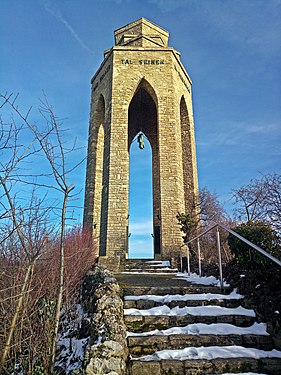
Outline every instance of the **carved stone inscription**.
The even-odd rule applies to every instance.
[[[166,62],[162,59],[149,59],[145,60],[141,59],[137,60],[127,59],[121,59],[121,63],[127,65],[135,64],[144,65],[162,65]]]

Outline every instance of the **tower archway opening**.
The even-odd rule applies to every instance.
[[[158,138],[157,111],[156,96],[153,89],[146,80],[142,80],[131,101],[129,106],[128,117],[128,149],[130,161],[129,213],[129,257],[142,258],[154,258],[156,253],[160,252],[160,226],[159,222],[160,214],[160,195]],[[138,141],[140,134],[143,138],[145,144],[144,149],[140,149],[142,145]]]
[[[129,258],[153,258],[153,226],[152,181],[152,152],[150,144],[144,133],[139,132],[131,144],[130,151],[130,169],[129,192],[129,236],[128,240],[129,254]],[[140,145],[138,141],[139,136],[143,137],[144,148],[140,150]]]
[[[96,209],[95,213],[102,212],[101,208],[103,204],[103,181],[104,167],[103,169],[104,161],[104,144],[105,128],[104,130],[105,122],[105,104],[104,97],[101,95],[98,102],[95,119],[97,132],[95,145],[96,149],[96,155],[95,168],[96,172],[95,179],[95,185],[94,206]],[[105,255],[105,246],[101,247],[99,246],[102,228],[102,215],[95,214],[94,219],[93,226],[95,231],[98,245],[100,248],[100,255]]]
[[[190,146],[192,143],[190,127],[190,121],[189,114],[186,102],[184,96],[182,96],[180,102],[180,115],[181,133],[182,155],[183,178],[184,188],[184,192],[185,210],[187,213],[191,206],[195,204],[194,200],[196,195],[189,193],[194,192],[195,188],[193,178],[191,178],[192,165],[192,152]]]

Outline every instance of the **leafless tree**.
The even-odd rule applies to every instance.
[[[206,187],[199,191],[199,197],[198,201],[190,201],[188,205],[188,212],[180,214],[177,217],[181,225],[181,229],[185,235],[183,237],[184,241],[186,242],[190,240],[198,234],[198,232],[202,232],[209,228],[216,223],[222,223],[228,225],[232,222],[230,218],[222,206],[216,194],[210,192]],[[217,261],[216,237],[214,232],[210,232],[200,239],[202,251],[201,255],[207,262],[211,263]],[[229,260],[230,255],[226,240],[227,236],[221,232],[222,248],[224,252],[225,261]],[[196,244],[192,242],[191,248],[195,246]]]
[[[0,168],[0,187],[2,188],[1,199],[1,212],[0,217],[5,224],[6,229],[9,225],[9,230],[4,233],[2,229],[0,243],[5,243],[9,237],[13,235],[17,236],[24,262],[22,264],[25,270],[22,275],[20,292],[14,297],[16,304],[7,333],[5,342],[1,357],[0,373],[10,349],[12,338],[14,334],[20,313],[23,307],[24,301],[28,299],[28,287],[36,262],[42,253],[47,237],[39,238],[38,235],[35,242],[32,237],[36,231],[30,230],[30,226],[34,227],[34,223],[39,223],[38,207],[41,206],[35,200],[34,192],[32,193],[27,212],[23,206],[19,206],[14,192],[15,182],[14,176],[18,172],[20,164],[27,158],[39,152],[34,146],[34,137],[27,146],[20,144],[19,137],[24,130],[24,126],[18,126],[13,122],[8,125],[4,124],[1,118],[0,143],[0,153],[1,157]],[[30,213],[34,210],[38,212],[36,218],[32,216],[33,224],[32,226]]]
[[[194,200],[189,201],[188,204],[187,212],[178,214],[179,221],[185,225],[184,232],[186,234],[185,241],[190,239],[195,236],[199,229],[204,230],[212,225],[216,223],[224,223],[229,221],[230,219],[226,212],[222,206],[216,194],[211,192],[206,188],[200,189],[198,200],[194,201]]]
[[[204,229],[209,227],[215,223],[224,223],[229,222],[230,218],[223,207],[216,193],[211,193],[207,188],[203,188],[199,194],[199,209],[200,221],[201,225]]]
[[[281,175],[276,173],[274,174],[266,174],[260,179],[253,179],[247,184],[233,191],[236,205],[237,205],[235,212],[239,220],[246,221],[261,221],[269,224],[279,232],[281,229]]]
[[[68,206],[74,186],[72,182],[68,182],[68,176],[82,161],[73,167],[68,168],[66,155],[75,148],[67,149],[62,140],[62,133],[61,124],[45,96],[41,104],[39,111],[45,122],[45,127],[40,129],[33,123],[29,119],[31,107],[24,116],[17,106],[17,96],[5,94],[0,94],[2,102],[1,107],[9,107],[21,121],[23,125],[17,127],[14,123],[8,128],[3,125],[0,140],[2,144],[2,150],[11,149],[11,155],[1,167],[1,176],[0,180],[8,205],[2,205],[0,217],[4,219],[10,215],[13,224],[11,233],[16,232],[22,247],[28,257],[30,253],[30,247],[26,249],[26,239],[22,229],[25,222],[24,211],[14,205],[15,200],[11,194],[11,187],[17,184],[55,190],[61,195],[60,202],[56,207],[52,206],[52,210],[58,213],[60,223],[59,228],[59,273],[55,307],[54,326],[51,340],[48,370],[51,374],[54,365],[60,314],[62,306],[65,283],[65,246],[66,224],[68,217]],[[32,256],[27,268],[17,309],[11,325],[11,331],[8,336],[2,358],[2,364],[7,356],[18,316],[23,304],[25,294],[27,289],[31,274],[33,274],[35,263],[42,254],[42,250],[47,240],[43,240],[36,248],[31,251]],[[20,169],[19,164],[25,162],[36,155],[43,157],[44,171],[39,173]],[[28,138],[31,142],[26,146],[19,144],[19,134],[23,131],[29,131]],[[33,228],[29,234],[33,234]]]

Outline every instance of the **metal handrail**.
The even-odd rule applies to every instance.
[[[187,261],[188,273],[190,276],[190,257],[189,244],[194,241],[197,240],[198,261],[199,275],[201,278],[201,252],[200,243],[199,239],[212,230],[216,228],[216,238],[218,254],[219,262],[220,285],[222,289],[223,287],[222,262],[221,253],[219,227],[225,230],[247,244],[260,253],[281,267],[281,261],[253,243],[237,233],[224,225],[219,223],[215,223],[214,225],[210,227],[200,234],[188,241],[180,247],[187,246]],[[181,257],[181,266],[182,264],[182,255]]]

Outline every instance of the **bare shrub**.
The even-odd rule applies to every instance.
[[[7,373],[15,368],[24,369],[25,374],[33,374],[40,369],[41,373],[48,373],[51,339],[53,331],[56,297],[56,292],[59,276],[59,240],[55,237],[47,239],[43,254],[34,267],[32,275],[29,279],[25,303],[20,312],[14,332],[9,352],[4,369]],[[90,234],[82,231],[81,227],[75,227],[67,232],[65,242],[65,285],[63,305],[65,309],[73,304],[78,303],[84,274],[91,268],[95,257],[95,251]],[[21,286],[25,272],[24,256],[19,250],[19,246],[12,235],[0,255],[0,276],[1,288],[0,292],[1,300],[0,316],[1,326],[1,335],[3,340],[9,328],[9,322],[13,315],[16,308],[17,295],[21,293]],[[0,348],[2,352],[4,343],[1,339]]]

